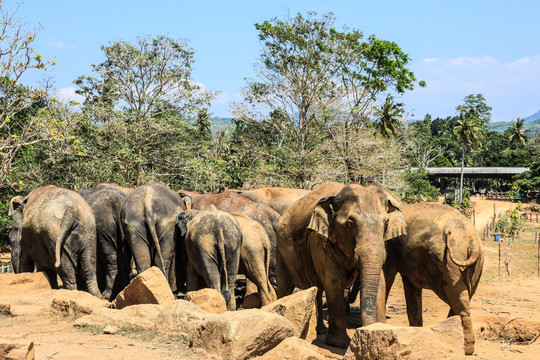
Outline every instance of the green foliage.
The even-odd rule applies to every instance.
[[[507,210],[505,214],[501,216],[494,226],[494,231],[497,232],[508,235],[519,235],[520,232],[523,226],[523,223],[520,217],[520,213],[522,209],[521,203],[518,203],[518,205],[515,209],[511,209]]]
[[[428,180],[428,173],[426,169],[421,168],[416,170],[407,169],[405,172],[406,187],[403,196],[403,202],[412,203],[423,201],[438,201],[439,193],[438,189],[431,185]]]

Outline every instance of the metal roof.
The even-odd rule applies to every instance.
[[[467,177],[483,178],[481,177],[492,178],[504,178],[513,176],[530,170],[528,167],[464,167],[464,176]],[[458,177],[461,173],[461,167],[428,167],[426,169],[430,177]]]

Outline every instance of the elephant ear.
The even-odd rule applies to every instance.
[[[335,239],[330,233],[330,228],[333,221],[334,215],[333,203],[334,197],[333,196],[329,197],[326,197],[319,200],[312,213],[307,229],[317,232],[320,238],[326,241],[330,239],[330,242],[335,243]]]
[[[26,203],[26,199],[21,196],[16,196],[11,199],[10,204],[8,215],[11,216],[17,226],[20,227],[22,226],[23,214],[24,207]]]
[[[384,241],[389,240],[407,233],[406,227],[406,223],[401,210],[402,206],[401,201],[397,197],[381,186],[386,196],[387,200],[387,218],[385,228],[384,237]]]
[[[188,211],[183,211],[177,215],[176,224],[179,230],[179,233],[182,238],[184,238],[187,232],[188,227],[189,223],[194,217],[198,211],[196,210],[186,210]]]
[[[188,193],[182,190],[178,190],[177,192],[181,198],[186,208],[186,210],[191,210],[192,206],[192,196]]]

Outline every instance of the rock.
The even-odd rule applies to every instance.
[[[250,356],[262,355],[277,345],[284,339],[294,335],[293,325],[287,320],[281,316],[256,309],[237,311],[229,311],[219,314],[214,314],[206,312],[196,305],[184,300],[177,300],[173,303],[164,305],[156,320],[155,330],[161,333],[183,336],[190,338],[190,347],[203,349],[209,353],[228,359],[244,359]]]
[[[67,290],[64,289],[55,291],[50,307],[52,313],[59,313],[65,316],[71,316],[76,318],[90,314],[97,308],[105,308],[109,306],[109,302],[96,297],[87,292],[75,290]]]
[[[23,296],[26,295],[33,295],[51,290],[50,284],[45,276],[42,272],[36,272],[34,273],[21,273],[17,274],[11,273],[0,274],[0,293],[2,299],[6,298]]]
[[[103,330],[103,333],[106,334],[116,334],[118,332],[118,328],[115,326],[111,325],[107,325]]]
[[[294,326],[282,316],[255,309],[250,310],[232,311],[217,315],[213,314],[203,320],[197,328],[190,333],[191,344],[192,348],[201,348],[211,353],[227,359],[242,359],[263,354],[277,346],[280,342],[294,334]]]
[[[185,296],[185,300],[195,304],[199,306],[203,310],[212,313],[222,313],[227,311],[226,302],[222,295],[214,289],[206,288],[196,291],[188,292]]]
[[[155,326],[156,320],[164,305],[148,304],[142,304],[140,305],[132,305],[119,310],[107,308],[99,308],[94,310],[92,314],[80,317],[75,321],[74,326],[84,327],[101,326],[106,326],[111,325],[119,328],[128,325],[130,326],[148,330],[154,330]]]
[[[35,360],[35,351],[34,342],[24,344],[10,344],[0,343],[0,359],[11,360]]]
[[[316,330],[317,319],[316,318],[316,300],[317,288],[313,287],[309,289],[296,292],[288,296],[283,297],[272,303],[262,307],[261,310],[278,314],[283,316],[293,324],[294,328],[294,336],[312,342],[317,337]]]
[[[343,360],[375,359],[405,359],[409,360],[432,359],[465,359],[463,330],[459,316],[453,316],[431,328],[391,326],[387,324],[377,323],[356,329]]]
[[[289,337],[281,342],[278,346],[261,356],[254,358],[258,360],[326,360],[325,356],[318,352],[317,347],[302,339],[295,337]]]
[[[143,272],[133,279],[133,281],[123,290],[120,293],[112,303],[115,308],[120,309],[130,305],[143,304],[166,304],[174,301],[175,297],[170,288],[168,282],[163,273],[158,267],[152,267],[151,268]]]
[[[474,317],[474,324],[475,332],[478,338],[489,340],[503,340],[506,342],[527,342],[527,343],[540,336],[540,322],[534,321],[530,321],[523,319],[512,318],[493,316]]]
[[[245,296],[240,307],[243,309],[246,309],[261,308],[261,301],[260,296],[258,292],[254,292],[249,294]]]

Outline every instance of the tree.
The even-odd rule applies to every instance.
[[[517,149],[525,147],[527,141],[527,137],[525,133],[524,126],[524,120],[518,117],[515,121],[512,121],[512,124],[508,131],[509,133],[509,139],[511,144]]]
[[[466,152],[481,145],[480,138],[484,129],[485,125],[489,120],[490,115],[489,111],[491,108],[481,102],[479,99],[483,99],[482,95],[479,94],[475,96],[469,95],[464,100],[464,104],[456,107],[456,109],[459,113],[459,118],[456,123],[456,125],[453,129],[453,133],[456,139],[462,146],[461,172],[460,177],[460,186],[459,203],[461,204],[463,200],[463,181],[465,157]]]
[[[394,102],[394,99],[392,95],[388,94],[383,105],[377,108],[375,112],[378,119],[378,123],[377,124],[381,132],[384,137],[399,136],[398,128],[402,126],[402,119],[405,112],[403,108],[404,104]]]
[[[55,63],[44,60],[42,55],[36,52],[33,45],[40,28],[28,28],[21,19],[17,17],[18,5],[8,9],[4,2],[0,0],[0,157],[1,161],[0,176],[0,186],[10,185],[7,175],[17,155],[22,148],[42,142],[54,140],[59,135],[45,124],[39,122],[34,115],[37,109],[44,106],[47,98],[48,86],[34,88],[20,84],[22,76],[30,71],[43,70]]]
[[[257,80],[249,79],[243,92],[244,101],[235,105],[234,116],[243,121],[257,121],[271,127],[282,135],[282,145],[287,148],[288,160],[298,164],[297,181],[300,186],[307,187],[310,180],[312,170],[317,162],[317,148],[327,136],[335,140],[334,148],[343,154],[344,162],[350,160],[351,153],[348,147],[348,136],[354,136],[354,129],[363,126],[373,110],[373,105],[379,94],[391,88],[400,93],[412,88],[415,80],[413,73],[406,68],[409,58],[395,43],[378,39],[372,36],[365,39],[361,31],[345,29],[342,33],[333,27],[336,18],[331,14],[319,16],[315,13],[310,13],[305,17],[301,15],[281,21],[276,18],[256,25],[263,46],[259,62],[256,66]]]
[[[196,85],[190,78],[194,54],[185,41],[179,41],[163,36],[153,37],[147,36],[138,38],[134,44],[124,41],[117,41],[108,46],[101,46],[107,59],[102,64],[92,65],[95,77],[81,76],[75,82],[80,88],[76,93],[85,96],[85,112],[95,123],[104,125],[103,130],[107,132],[114,132],[111,139],[116,150],[115,154],[123,165],[126,183],[133,177],[135,185],[140,185],[145,165],[154,172],[161,169],[161,175],[172,170],[180,171],[183,166],[166,155],[174,156],[174,147],[180,140],[180,129],[196,118],[200,110],[208,104],[215,94]]]

